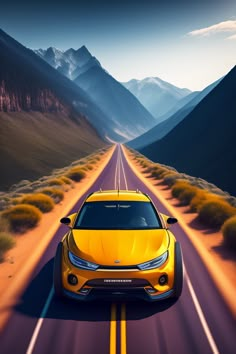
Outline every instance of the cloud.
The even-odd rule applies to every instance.
[[[227,39],[232,40],[236,40],[236,34],[232,35],[228,37],[227,38]]]
[[[221,22],[217,24],[207,27],[189,32],[188,35],[191,36],[208,36],[213,35],[219,33],[231,32],[235,32],[235,34],[234,34],[226,38],[229,39],[236,39],[236,25],[236,20],[230,20],[222,22]]]

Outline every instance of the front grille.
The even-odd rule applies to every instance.
[[[134,288],[150,286],[149,281],[148,283],[145,279],[133,278],[110,278],[102,279],[104,278],[100,278],[98,279],[94,279],[87,282],[86,285],[95,288],[112,288],[116,289],[125,288]]]
[[[107,266],[99,265],[99,269],[98,267],[99,271],[101,269],[107,270],[105,269],[118,270],[127,270],[125,269],[130,270],[128,269],[136,270],[134,269],[139,270],[139,268],[135,265],[131,266],[133,265],[129,266]]]

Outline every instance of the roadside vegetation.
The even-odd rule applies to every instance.
[[[35,181],[23,180],[18,183],[13,185],[7,192],[0,192],[0,262],[3,262],[6,252],[16,244],[17,236],[37,226],[42,218],[44,213],[48,213],[59,203],[63,201],[65,193],[76,187],[75,183],[79,182],[89,174],[99,162],[104,154],[111,148],[107,147],[96,151],[92,154],[71,163],[70,165],[60,169],[56,169],[52,171],[51,175],[42,177]]]
[[[180,173],[172,167],[153,162],[135,150],[128,148],[134,160],[143,168],[143,172],[149,175],[149,177],[158,180],[160,184],[164,185],[171,190],[172,197],[178,200],[180,206],[189,206],[189,211],[197,214],[197,220],[204,226],[211,229],[221,230],[223,236],[222,240],[225,245],[236,251],[236,198],[225,192],[213,184],[199,178]]]

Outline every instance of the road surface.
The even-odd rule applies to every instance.
[[[61,302],[54,297],[52,282],[53,259],[58,243],[67,229],[64,225],[60,226],[53,239],[37,266],[31,279],[0,336],[0,354],[7,354],[143,354],[206,354],[211,353],[236,354],[236,330],[235,321],[219,293],[187,236],[177,223],[172,229],[182,246],[185,267],[183,292],[181,298],[176,302],[170,300],[154,303],[137,302],[117,303],[104,302],[80,303],[68,300]],[[162,212],[168,214],[167,210],[130,169],[120,146],[118,144],[111,159],[101,174],[88,192],[104,189],[138,189],[149,194],[157,207]],[[71,213],[77,211],[85,197],[84,195],[72,209]]]

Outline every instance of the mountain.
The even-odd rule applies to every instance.
[[[76,77],[93,66],[102,66],[96,58],[92,56],[85,46],[83,46],[77,50],[71,48],[66,51],[62,51],[58,49],[53,47],[49,47],[48,49],[42,49],[34,50],[35,53],[45,60],[49,64],[71,80],[75,79]]]
[[[115,126],[115,131],[119,134],[123,136],[125,140],[129,140],[145,132],[155,124],[155,120],[151,114],[140,103],[132,94],[100,66],[93,66],[85,72],[77,77],[74,81],[79,87],[83,89],[106,114],[106,115],[110,117]]]
[[[155,119],[131,93],[122,85],[117,81],[102,67],[100,63],[88,50],[85,45],[77,50],[71,49],[64,52],[51,47],[46,50],[38,49],[35,52],[51,65],[66,76],[74,81],[75,84],[87,93],[90,98],[109,119],[102,125],[109,126],[113,131],[113,135],[109,133],[106,135],[109,139],[119,141],[129,140],[145,132],[155,125]],[[113,136],[115,132],[117,136]]]
[[[0,29],[0,142],[1,164],[0,188],[7,188],[12,184],[22,179],[36,178],[49,172],[54,168],[64,166],[72,161],[88,154],[104,145],[104,141],[89,122],[88,117],[92,120],[99,120],[102,125],[102,113],[83,91],[40,58],[32,51],[26,48],[5,33]],[[108,118],[103,114],[104,120]]]
[[[193,92],[179,101],[177,103],[171,110],[162,117],[163,121],[142,135],[129,142],[128,145],[135,149],[140,149],[162,138],[167,134],[179,123],[191,112],[198,103],[214,89],[222,79],[221,78],[210,85],[200,92]]]
[[[201,102],[172,130],[162,139],[147,146],[140,151],[154,161],[156,161],[173,166],[181,172],[200,177],[209,181],[215,184],[222,189],[236,196],[236,163],[235,133],[236,129],[236,102],[235,98],[236,84],[236,65]]]
[[[147,77],[146,79],[140,80],[133,79],[123,84],[128,90],[134,94],[137,98],[150,112],[156,119],[157,124],[162,121],[161,116],[171,109],[178,101],[187,96],[192,92],[185,88],[179,88],[157,77]]]

